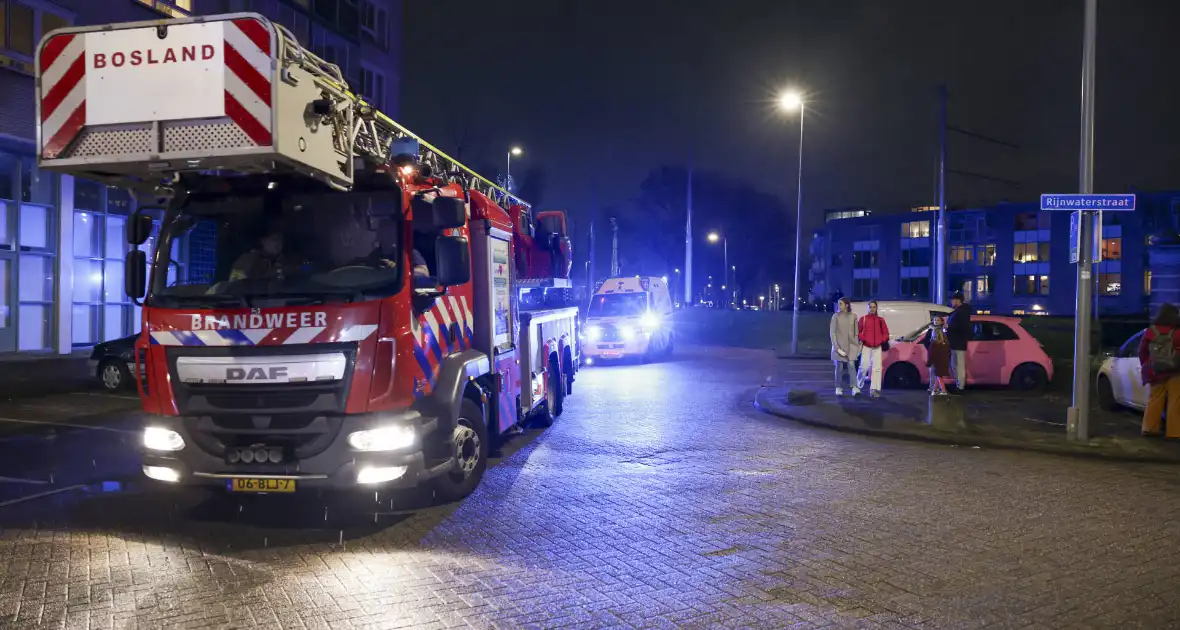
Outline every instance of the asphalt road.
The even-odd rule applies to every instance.
[[[1172,468],[1114,464],[1041,455],[891,442],[792,425],[752,410],[752,391],[765,380],[823,384],[831,367],[826,361],[787,364],[759,351],[682,348],[670,363],[589,368],[581,373],[564,414],[550,430],[522,435],[463,504],[429,507],[430,497],[411,497],[379,509],[306,501],[217,498],[200,492],[158,493],[142,486],[130,451],[135,401],[87,393],[0,403],[0,523],[0,628],[307,627],[539,627],[893,627],[972,628],[976,627],[1161,628],[1180,625],[1180,473]]]

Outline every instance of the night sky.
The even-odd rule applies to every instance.
[[[519,143],[527,153],[512,164],[517,178],[530,166],[543,165],[548,179],[542,206],[567,208],[575,215],[636,196],[641,179],[655,166],[683,164],[692,150],[697,166],[739,177],[794,204],[798,116],[776,113],[771,99],[781,86],[799,86],[810,96],[805,125],[804,224],[819,226],[824,208],[858,204],[881,209],[935,203],[939,82],[949,85],[951,124],[1020,145],[1015,151],[951,135],[950,167],[1018,182],[1016,186],[953,175],[948,178],[948,204],[967,205],[1005,200],[1035,200],[1040,193],[1077,190],[1083,0],[860,0],[690,2],[686,0],[442,0],[406,3],[401,120],[415,132],[469,164],[502,170],[508,146]],[[1180,66],[1180,0],[1101,0],[1099,7],[1095,192],[1180,187],[1180,140],[1175,69]]]

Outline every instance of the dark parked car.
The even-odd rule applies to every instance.
[[[138,333],[130,336],[101,343],[95,345],[89,361],[90,368],[105,390],[113,392],[134,388],[135,383],[131,373],[135,369],[134,344],[139,335]],[[140,377],[143,373],[142,369],[143,365],[141,360],[140,367]]]

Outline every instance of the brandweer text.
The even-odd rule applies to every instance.
[[[225,315],[203,315],[197,314],[191,315],[191,330],[246,329],[262,329],[312,327],[326,327],[326,312],[308,312],[296,313],[245,314],[231,316]]]

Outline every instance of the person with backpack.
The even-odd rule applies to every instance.
[[[1163,435],[1161,428],[1166,414],[1166,438],[1171,439],[1180,439],[1180,312],[1174,304],[1163,303],[1153,322],[1144,335],[1139,348],[1139,356],[1141,363],[1141,375],[1143,383],[1150,386],[1148,401],[1144,411],[1141,430],[1144,437],[1159,437]]]
[[[877,398],[881,397],[883,352],[889,349],[889,330],[884,318],[878,314],[878,303],[871,300],[868,304],[868,313],[860,318],[858,322],[858,339],[861,345],[861,372],[868,370],[870,383],[870,397]],[[864,381],[863,376],[857,380]]]

